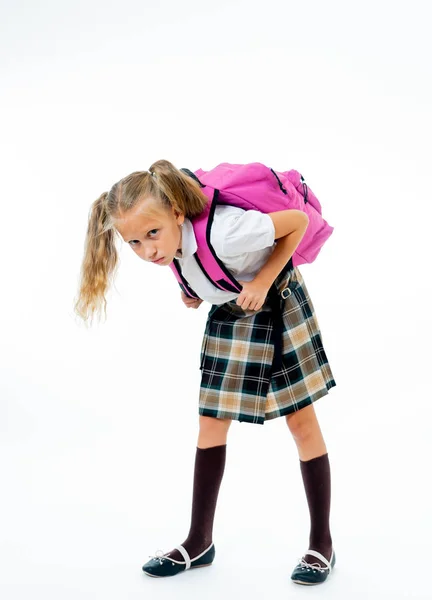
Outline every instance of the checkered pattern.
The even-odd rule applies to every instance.
[[[291,292],[283,303],[283,352],[281,368],[272,374],[274,347],[272,340],[273,319],[268,299],[259,311],[242,310],[234,300],[221,305],[211,305],[202,342],[200,368],[202,372],[199,402],[199,414],[220,418],[228,418],[262,425],[267,420],[286,415],[305,407],[328,393],[336,384],[323,345],[321,332],[312,302],[299,268],[295,267],[275,280],[279,292],[288,286]]]

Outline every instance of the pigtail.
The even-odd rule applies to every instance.
[[[100,314],[102,306],[106,318],[106,303],[105,294],[109,286],[110,280],[114,278],[115,272],[118,262],[118,254],[115,243],[116,232],[110,221],[106,208],[108,193],[104,192],[91,206],[89,213],[87,231],[85,240],[83,261],[81,267],[78,297],[74,306],[76,314],[86,322],[95,315]]]
[[[208,202],[208,198],[201,190],[199,183],[194,179],[185,173],[178,169],[169,161],[161,159],[152,164],[149,171],[153,176],[152,178],[158,198],[165,206],[171,206],[176,210],[184,214],[186,217],[191,219],[201,214]]]

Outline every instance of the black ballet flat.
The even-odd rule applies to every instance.
[[[162,577],[173,576],[185,570],[201,567],[210,566],[214,560],[215,554],[215,549],[213,541],[210,546],[203,552],[194,558],[192,560],[184,547],[180,545],[175,547],[182,555],[185,561],[178,561],[173,559],[165,554],[156,554],[150,557],[152,559],[142,566],[142,570],[148,575],[154,577]]]
[[[314,550],[309,549],[304,555],[312,555],[320,559],[327,566],[323,567],[317,562],[311,564],[307,562],[302,558],[300,559],[298,564],[293,571],[291,575],[292,581],[299,584],[312,585],[324,582],[332,571],[336,561],[334,550],[332,550],[332,554],[329,562],[322,554]]]

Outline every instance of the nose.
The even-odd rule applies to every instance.
[[[144,259],[149,262],[150,262],[156,259],[157,255],[157,250],[150,250],[152,249],[148,250],[144,253]]]

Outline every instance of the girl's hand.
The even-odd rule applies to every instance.
[[[270,287],[255,280],[244,282],[246,281],[239,281],[243,288],[236,301],[236,304],[240,306],[244,310],[259,310],[263,305],[266,299]]]
[[[195,299],[191,298],[185,294],[184,293],[182,289],[181,291],[181,296],[182,300],[187,307],[198,308],[203,301],[202,299]]]

